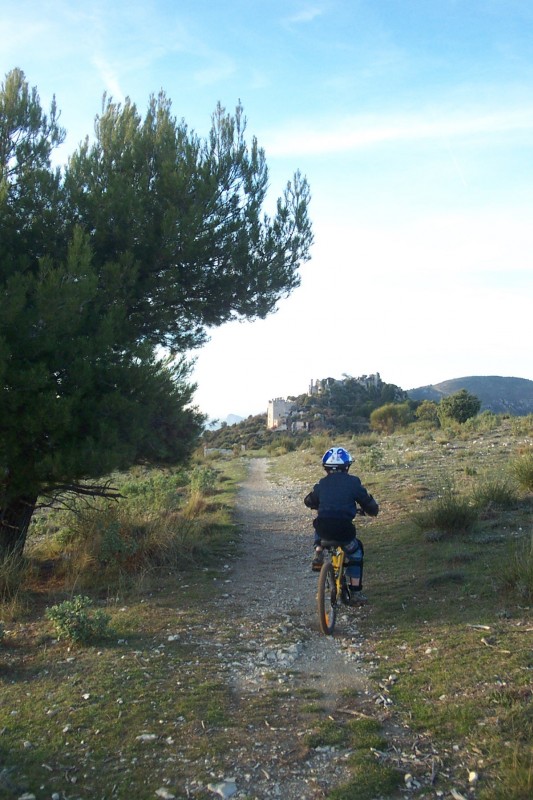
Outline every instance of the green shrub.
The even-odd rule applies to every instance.
[[[424,532],[435,531],[450,534],[470,532],[478,519],[478,511],[471,503],[468,498],[457,494],[453,487],[447,487],[442,496],[430,502],[427,508],[413,514],[413,519],[418,528]]]
[[[363,468],[363,469],[374,470],[378,469],[381,465],[383,461],[383,453],[379,447],[375,446],[370,446],[365,452],[361,454],[357,460],[357,466]]]
[[[89,587],[112,585],[119,581],[130,581],[134,577],[148,576],[159,568],[181,569],[190,565],[196,557],[202,557],[212,549],[213,539],[217,538],[217,522],[222,521],[213,512],[214,504],[210,504],[207,495],[214,493],[219,477],[219,470],[204,466],[192,470],[188,491],[179,493],[180,508],[176,508],[177,496],[176,475],[156,475],[152,482],[148,476],[143,476],[139,481],[127,480],[128,495],[117,502],[102,501],[68,516],[68,526],[56,534],[53,547],[61,549],[60,569],[66,586]]]
[[[521,600],[529,603],[533,601],[533,534],[526,543],[523,542],[514,548],[514,552],[512,553],[507,566],[503,571],[503,581],[504,587],[514,592]]]
[[[275,438],[269,446],[278,452],[284,454],[295,451],[297,448],[298,441],[295,437],[288,435],[275,436]]]
[[[190,483],[189,483],[191,494],[197,492],[204,495],[208,495],[213,493],[215,489],[217,481],[217,471],[209,466],[199,466],[193,470],[190,476]]]
[[[187,484],[186,473],[181,471],[171,472],[163,472],[152,470],[137,476],[132,472],[120,486],[120,491],[128,505],[133,508],[145,509],[149,506],[154,512],[178,507],[179,502],[179,489]]]
[[[478,397],[470,393],[464,389],[461,390],[451,395],[442,398],[438,407],[438,416],[442,426],[450,419],[460,423],[464,423],[469,419],[477,415],[481,407],[481,403]]]
[[[504,479],[493,478],[486,480],[474,488],[472,492],[472,501],[475,507],[482,509],[491,506],[502,508],[507,508],[513,505],[517,502],[517,494],[514,488]]]
[[[83,644],[99,639],[109,634],[109,616],[101,610],[91,610],[91,599],[85,596],[78,595],[72,599],[46,609],[46,618],[52,622],[58,639],[66,639],[74,643]]]
[[[81,571],[92,566],[96,572],[111,566],[113,570],[122,568],[139,553],[146,535],[147,523],[126,503],[119,502],[85,509],[72,517],[70,527],[62,532],[59,537],[67,563],[72,564],[73,568]]]
[[[317,434],[310,437],[310,446],[313,451],[319,456],[323,456],[326,451],[331,447],[331,436],[327,434]]]
[[[533,435],[533,413],[525,416],[512,416],[510,422],[513,435],[518,436],[529,436]]]
[[[371,447],[375,445],[379,445],[379,437],[375,434],[360,434],[352,440],[354,448],[367,448]]]
[[[385,433],[391,433],[408,425],[413,420],[413,413],[410,404],[406,402],[404,403],[388,403],[372,411],[370,418],[370,426],[373,430]]]
[[[527,452],[519,456],[511,462],[510,467],[511,472],[518,482],[521,488],[527,491],[533,491],[533,452]]]
[[[428,427],[433,427],[438,428],[440,424],[439,420],[437,403],[424,399],[415,411],[415,415],[418,421]]]
[[[486,410],[476,416],[472,416],[465,421],[465,428],[471,431],[482,432],[489,432],[501,426],[502,422],[501,417],[488,410]]]
[[[208,501],[203,493],[198,490],[191,491],[187,500],[182,507],[180,513],[186,520],[193,520],[205,513],[208,507]]]

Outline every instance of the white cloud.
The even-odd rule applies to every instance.
[[[274,131],[266,132],[262,138],[270,156],[322,155],[355,151],[385,143],[418,141],[431,139],[447,141],[453,139],[533,130],[533,106],[522,108],[501,109],[497,112],[449,113],[445,108],[437,112],[431,109],[421,114],[400,114],[392,116],[349,115],[322,123],[303,121],[299,124],[291,123]]]
[[[125,98],[124,92],[122,91],[117,73],[108,61],[103,57],[99,55],[94,55],[92,59],[93,63],[97,70],[105,87],[108,96],[113,98],[114,102],[123,102]]]
[[[494,211],[461,212],[436,214],[430,211],[414,220],[397,225],[359,225],[355,219],[350,227],[345,221],[337,225],[321,223],[317,228],[314,258],[337,263],[351,259],[356,263],[370,265],[375,272],[383,276],[406,276],[413,277],[437,274],[449,275],[454,274],[466,275],[497,274],[510,270],[516,274],[522,272],[533,277],[533,229],[526,213]]]
[[[205,86],[218,83],[229,78],[235,73],[236,69],[235,63],[233,59],[221,53],[202,53],[207,60],[213,62],[203,68],[194,72],[194,78],[199,85]]]
[[[312,21],[323,14],[323,9],[315,5],[311,5],[301,9],[300,11],[284,18],[283,22],[286,24],[296,24],[307,23]]]
[[[17,54],[14,58],[17,58],[20,51],[26,47],[35,45],[44,39],[46,40],[50,34],[50,23],[43,21],[36,21],[26,20],[22,21],[18,18],[6,19],[0,21],[0,37],[4,58],[11,58],[13,54]],[[13,66],[22,66],[15,63]]]

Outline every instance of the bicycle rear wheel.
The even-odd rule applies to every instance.
[[[334,629],[337,610],[337,593],[334,569],[331,563],[325,562],[321,569],[318,580],[318,592],[317,597],[319,624],[321,631],[326,635],[331,635]]]

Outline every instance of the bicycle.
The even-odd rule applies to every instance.
[[[351,594],[345,574],[346,560],[345,554],[340,545],[332,541],[320,540],[325,556],[318,578],[318,589],[317,598],[319,625],[322,632],[326,635],[332,635],[334,628],[337,614],[340,604],[350,605]]]

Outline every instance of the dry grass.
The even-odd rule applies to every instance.
[[[484,430],[454,426],[431,434],[418,428],[386,437],[377,445],[383,455],[372,470],[362,448],[349,447],[356,458],[353,470],[381,504],[380,516],[376,520],[359,522],[359,533],[365,544],[365,587],[372,603],[360,617],[360,627],[377,664],[378,681],[395,672],[399,678],[390,689],[393,719],[415,731],[434,751],[436,769],[463,774],[457,790],[469,797],[468,770],[476,770],[481,777],[475,796],[484,800],[529,800],[533,793],[531,662],[531,609],[533,597],[532,500],[526,485],[518,483],[512,464],[533,446],[532,420],[499,419],[497,424],[486,420]],[[301,481],[302,491],[321,476],[319,460],[313,469],[293,453],[272,466],[279,479],[286,473]]]
[[[279,728],[296,726],[328,741],[340,741],[353,748],[354,782],[332,793],[330,800],[394,795],[397,776],[356,744],[367,740],[374,748],[384,731],[341,723],[327,727],[319,698],[288,692],[277,684],[243,704],[221,676],[213,658],[213,631],[224,630],[233,659],[242,645],[237,625],[228,625],[216,603],[220,547],[227,554],[235,537],[231,514],[236,484],[243,471],[238,460],[220,466],[226,470],[189,520],[184,512],[191,498],[183,482],[168,494],[168,476],[157,483],[154,503],[147,502],[148,483],[136,495],[138,509],[158,507],[158,513],[118,519],[122,542],[117,544],[117,515],[107,515],[93,537],[74,537],[63,519],[44,542],[42,528],[29,556],[41,565],[15,594],[17,606],[3,605],[4,636],[0,643],[3,777],[16,785],[16,792],[0,785],[0,797],[18,797],[38,786],[43,796],[105,797],[114,785],[116,797],[148,798],[171,780],[183,787],[190,776],[206,785],[216,775],[229,774],[234,751],[249,741],[250,722],[260,724],[269,746],[276,747]],[[531,431],[509,419],[489,431],[452,430],[429,436],[427,431],[413,430],[358,446],[357,439],[345,442],[356,457],[355,470],[381,505],[380,517],[359,523],[366,550],[365,577],[371,604],[358,613],[358,623],[379,691],[390,697],[388,739],[393,728],[416,736],[417,759],[427,754],[434,759],[437,785],[441,774],[457,774],[457,791],[480,800],[527,800],[532,796],[531,742],[533,735],[531,684],[531,602],[521,589],[525,577],[516,570],[509,580],[506,567],[524,567],[531,539],[531,496],[514,484],[515,503],[491,506],[468,532],[429,541],[414,523],[413,512],[428,507],[445,487],[454,484],[469,499],[487,480],[513,480],[508,464],[531,444]],[[94,607],[105,609],[117,638],[78,650],[56,641],[44,618],[44,607],[78,592],[86,574],[91,576]],[[272,466],[281,482],[285,474],[301,482],[302,493],[320,477],[323,442],[316,449],[285,454]],[[361,470],[362,453],[377,447],[382,457],[373,470]],[[474,794],[468,789],[468,770],[476,770],[481,778]],[[115,561],[133,563],[134,573],[114,569]],[[113,544],[115,555],[103,570],[102,557]],[[143,734],[155,734],[155,743],[146,745],[137,738]],[[73,556],[65,560],[61,548],[69,546]],[[386,682],[391,672],[398,676],[393,685]],[[192,558],[199,568],[189,571]]]

